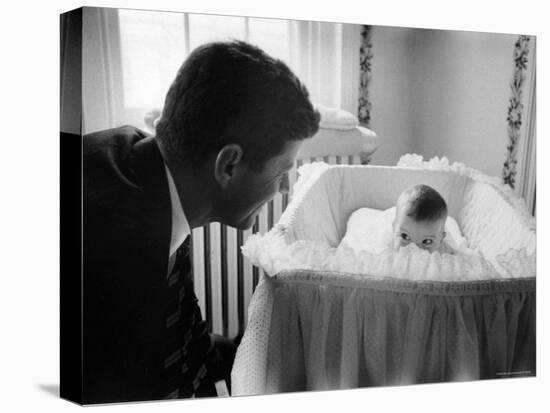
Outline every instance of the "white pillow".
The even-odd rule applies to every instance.
[[[319,104],[315,106],[319,112],[321,117],[319,125],[321,129],[350,130],[351,130],[358,126],[358,120],[356,116],[351,113],[338,108],[329,108]]]

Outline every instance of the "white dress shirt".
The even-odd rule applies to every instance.
[[[169,187],[172,214],[171,237],[168,260],[168,275],[170,274],[175,263],[176,253],[177,249],[185,240],[189,236],[191,232],[189,225],[181,205],[180,199],[172,176],[168,168],[165,163],[166,174]]]
[[[165,168],[169,187],[171,203],[172,217],[171,239],[169,252],[168,269],[167,276],[169,276],[176,261],[176,252],[178,248],[191,233],[190,227],[183,211],[173,178],[168,168],[165,163]],[[229,392],[225,380],[220,380],[215,383],[216,394],[220,397],[225,396],[229,396]]]

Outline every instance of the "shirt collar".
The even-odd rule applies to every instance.
[[[171,238],[169,254],[171,255],[175,253],[178,248],[190,234],[191,232],[189,225],[181,205],[180,199],[172,176],[168,168],[165,163],[166,174],[168,182],[171,202],[172,218]]]

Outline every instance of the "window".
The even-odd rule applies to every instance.
[[[170,12],[155,12],[119,9],[118,13],[120,32],[121,60],[124,96],[124,107],[129,108],[145,108],[152,105],[160,107],[170,84],[181,64],[190,51],[205,43],[218,40],[241,39],[258,45],[268,53],[287,62],[289,58],[289,22],[284,20],[224,16],[197,14],[186,14]]]
[[[359,31],[360,26],[263,18],[258,18],[119,9],[89,9],[85,16],[85,48],[86,62],[83,75],[85,81],[84,106],[85,132],[127,124],[145,128],[144,117],[149,110],[162,108],[166,93],[180,66],[192,49],[206,42],[217,40],[240,39],[255,44],[271,55],[285,61],[309,89],[312,101],[329,106],[339,106],[351,112],[356,112],[359,71],[358,54],[360,38]]]
[[[187,54],[187,50],[183,46],[186,41],[186,34],[183,16],[178,13],[155,13],[144,11],[125,10],[121,9],[119,15],[121,63],[124,98],[123,102],[125,108],[145,108],[152,105],[157,106],[161,105],[171,81]]]

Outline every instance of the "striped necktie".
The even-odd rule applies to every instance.
[[[205,379],[208,369],[207,359],[213,353],[213,348],[207,328],[206,322],[202,320],[200,309],[193,288],[193,275],[191,269],[189,241],[189,236],[177,250],[175,264],[167,280],[170,300],[166,308],[166,322],[167,336],[164,366],[167,379],[165,398],[181,398],[192,397],[201,383]]]

